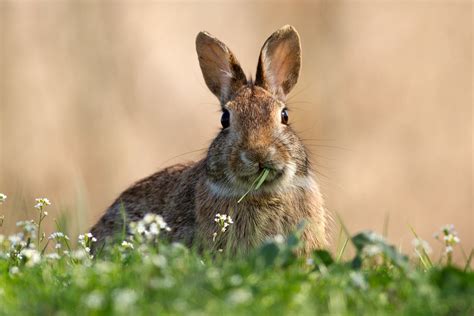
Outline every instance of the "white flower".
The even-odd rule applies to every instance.
[[[103,295],[98,291],[96,290],[91,293],[85,298],[85,302],[86,306],[92,309],[98,309],[103,305],[104,299]]]
[[[62,239],[69,240],[69,237],[63,233],[61,232],[54,232],[47,238],[50,240],[58,240]]]
[[[363,248],[363,252],[366,256],[371,257],[372,257],[376,256],[382,252],[382,251],[378,245],[368,245]]]
[[[146,224],[150,224],[154,221],[155,217],[154,214],[150,213],[148,213],[144,216],[143,221]]]
[[[157,223],[151,223],[149,228],[149,232],[153,235],[158,235],[159,233],[159,229]]]
[[[412,245],[414,246],[415,250],[420,252],[424,252],[427,254],[428,254],[432,253],[432,249],[427,241],[417,238],[416,238],[412,240]]]
[[[252,295],[250,291],[241,287],[230,292],[227,298],[228,302],[232,304],[242,304],[252,299]]]
[[[48,253],[50,254],[46,254],[45,257],[46,259],[55,260],[59,260],[61,258],[59,254],[57,253]]]
[[[151,262],[157,267],[163,268],[166,267],[167,263],[167,258],[162,255],[153,255],[151,258]]]
[[[452,253],[453,251],[453,247],[451,246],[446,246],[445,251],[445,253],[449,254],[447,253]]]
[[[71,254],[72,257],[79,260],[88,259],[92,259],[92,257],[89,253],[89,252],[84,249],[78,249],[74,251]]]
[[[37,250],[28,248],[26,248],[21,250],[21,255],[23,255],[27,260],[26,265],[30,267],[35,265],[39,263],[41,261],[41,257],[39,252]]]
[[[445,247],[445,253],[449,255],[453,252],[453,247],[457,244],[461,242],[461,241],[455,229],[454,230],[454,225],[450,224],[445,226],[441,228],[441,233],[436,234],[435,237],[437,239],[444,243]],[[441,240],[440,235],[443,236]]]
[[[7,197],[8,196],[3,193],[0,193],[0,205],[4,202],[6,201]]]
[[[36,201],[36,205],[34,207],[39,210],[41,210],[46,206],[52,205],[51,204],[48,198],[36,198],[35,201]],[[47,215],[46,213],[45,215]]]
[[[20,221],[16,222],[16,226],[18,227],[22,227],[24,232],[31,233],[29,234],[34,235],[31,237],[35,238],[34,234],[36,231],[37,227],[35,223],[31,220],[32,221]]]
[[[456,244],[460,242],[460,241],[459,237],[452,234],[447,234],[449,235],[444,236],[444,241],[450,244]]]
[[[160,215],[152,213],[147,213],[143,219],[137,222],[133,222],[129,224],[130,231],[139,241],[144,237],[146,241],[156,241],[162,230],[166,231],[170,231],[170,229]]]
[[[221,232],[225,232],[230,225],[234,223],[232,219],[229,215],[217,213],[215,216],[214,220],[217,224],[220,229]]]
[[[133,244],[129,242],[124,240],[125,241],[122,241],[121,245],[123,249],[134,249],[134,248]]]
[[[135,303],[138,298],[138,296],[134,290],[130,289],[119,289],[121,290],[117,290],[113,293],[114,299],[114,304],[116,309],[120,311],[124,311],[128,309]]]
[[[10,274],[14,275],[19,273],[19,268],[16,266],[12,266],[14,267],[11,267],[9,271],[10,273]]]
[[[11,245],[14,246],[15,246],[22,243],[23,241],[23,234],[21,233],[17,233],[19,234],[11,235],[8,238],[8,239]]]
[[[284,235],[278,234],[274,236],[274,241],[278,244],[283,244],[285,240],[285,237],[283,236]]]

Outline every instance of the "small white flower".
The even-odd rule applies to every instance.
[[[378,245],[368,245],[363,248],[363,252],[366,256],[371,257],[372,257],[376,256],[382,252],[382,251]]]
[[[30,267],[33,266],[37,264],[41,261],[41,257],[40,253],[36,250],[34,249],[26,248],[21,250],[21,254],[27,259],[26,265]]]
[[[3,193],[0,193],[0,205],[4,203],[6,201],[7,197],[8,196]]]
[[[80,260],[88,259],[92,259],[92,256],[84,249],[78,249],[74,251],[71,254],[73,258]]]
[[[143,219],[137,222],[133,222],[129,224],[130,231],[135,237],[138,240],[143,240],[143,237],[147,241],[156,241],[162,230],[169,231],[171,230],[167,225],[163,219],[163,217],[157,214],[151,213],[147,213]]]
[[[103,295],[98,291],[96,290],[89,294],[85,299],[85,305],[91,309],[98,309],[103,305],[104,299]]]
[[[274,236],[274,241],[278,244],[283,244],[285,240],[285,237],[283,236],[284,235],[278,234]]]
[[[167,264],[167,258],[162,255],[155,255],[151,257],[151,262],[157,267],[164,268]]]
[[[230,292],[227,298],[228,302],[236,305],[245,303],[252,299],[252,295],[250,291],[244,288],[239,288]]]
[[[454,252],[453,251],[453,247],[451,246],[446,246],[445,248],[445,252],[446,254]]]
[[[129,242],[124,240],[121,244],[122,248],[127,249],[134,249],[134,248],[133,244]]]
[[[18,233],[18,234],[8,236],[8,239],[11,245],[14,246],[15,246],[22,243],[23,241],[23,235],[22,233]]]
[[[138,298],[138,296],[134,290],[130,289],[119,289],[121,290],[117,290],[113,293],[114,299],[114,304],[116,309],[120,311],[124,311],[129,309],[136,301]]]
[[[445,252],[449,257],[453,251],[453,247],[457,244],[461,242],[461,241],[455,229],[454,230],[454,225],[450,224],[445,226],[441,228],[441,233],[438,233],[435,238],[439,240],[444,243],[445,247]],[[442,239],[438,236],[442,235]]]
[[[416,238],[412,240],[412,244],[414,247],[416,251],[424,252],[427,254],[428,254],[432,253],[432,249],[427,241],[417,238]]]
[[[48,253],[50,254],[46,254],[45,257],[46,259],[55,260],[59,260],[61,258],[59,254],[57,253]]]
[[[159,229],[157,223],[151,223],[149,228],[149,232],[153,235],[158,235],[159,233]]]
[[[142,222],[138,222],[137,227],[137,231],[140,235],[141,234],[145,233],[146,229],[145,224]]]
[[[64,239],[69,240],[69,237],[63,233],[61,232],[53,232],[48,238],[49,240],[53,240]]]
[[[233,221],[229,215],[217,213],[215,216],[214,221],[215,222],[216,222],[221,232],[224,233],[230,225],[231,224],[233,224]]]
[[[154,214],[150,213],[149,213],[144,216],[143,221],[146,224],[151,224],[155,219],[155,218]]]
[[[37,198],[35,199],[36,203],[34,207],[39,210],[41,210],[46,206],[52,205],[51,204],[48,198]]]
[[[19,268],[16,266],[12,266],[14,267],[11,267],[9,271],[11,273],[9,274],[15,275],[19,273]]]

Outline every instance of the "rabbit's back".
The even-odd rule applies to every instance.
[[[187,245],[192,245],[195,227],[195,190],[196,184],[202,173],[202,161],[197,163],[173,165],[137,182],[122,193],[107,210],[90,231],[98,240],[97,245],[101,245],[109,238],[113,237],[123,231],[124,219],[126,220],[125,227],[131,222],[140,220],[148,213],[160,214],[171,229],[167,234],[170,240],[180,241]]]

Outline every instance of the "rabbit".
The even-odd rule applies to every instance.
[[[224,249],[234,254],[247,253],[268,239],[278,235],[286,236],[294,230],[301,221],[306,221],[301,237],[303,242],[302,253],[308,254],[313,250],[327,245],[329,216],[313,172],[305,147],[291,127],[285,99],[297,82],[301,63],[301,50],[299,34],[292,26],[287,25],[274,32],[265,42],[260,53],[255,80],[247,79],[238,61],[226,45],[207,32],[200,32],[196,39],[196,48],[201,70],[207,86],[219,100],[222,112],[221,120],[222,128],[210,145],[206,157],[198,162],[171,166],[135,183],[121,194],[90,231],[98,239],[97,245],[102,245],[115,234],[121,232],[124,226],[123,212],[127,222],[139,221],[149,212],[161,215],[170,228],[166,235],[170,241],[177,241],[191,247],[196,245],[211,251]],[[219,229],[214,219],[217,213],[229,215],[234,221],[224,233],[215,234]],[[262,185],[239,201],[264,168],[269,172]]]

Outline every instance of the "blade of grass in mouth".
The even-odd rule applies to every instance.
[[[239,203],[253,190],[258,190],[264,182],[268,176],[270,170],[266,168],[257,176],[257,177],[252,183],[250,187],[245,193],[237,202],[238,203]]]

